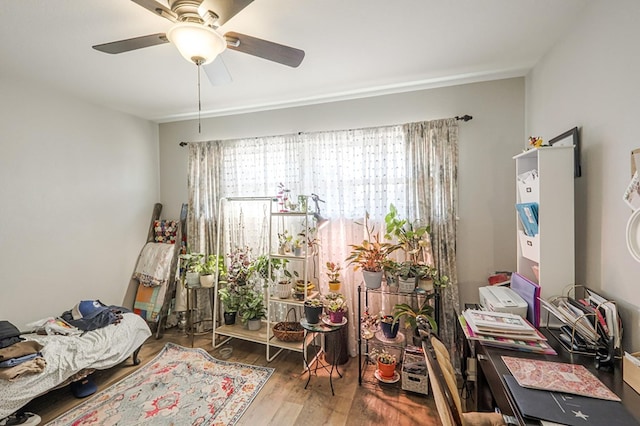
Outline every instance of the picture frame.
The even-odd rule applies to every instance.
[[[580,145],[580,141],[578,127],[575,127],[549,140],[549,146],[574,146],[574,178],[581,177]]]

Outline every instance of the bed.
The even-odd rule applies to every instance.
[[[146,321],[134,313],[124,313],[121,321],[117,324],[113,324],[75,336],[23,334],[23,338],[36,341],[44,346],[41,351],[46,361],[46,368],[40,373],[22,376],[14,381],[0,380],[0,419],[8,416],[25,405],[34,398],[62,385],[69,379],[88,369],[108,369],[122,362],[137,351],[151,333]]]

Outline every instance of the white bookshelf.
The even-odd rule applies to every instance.
[[[541,297],[545,299],[561,295],[568,286],[575,284],[575,237],[574,214],[574,147],[568,147],[546,147],[527,151],[513,157],[516,162],[516,202],[534,201],[538,203],[538,221],[539,233],[534,237],[525,236],[519,219],[517,219],[517,272],[541,285]],[[524,200],[518,187],[517,176],[532,170],[538,170],[537,187]],[[539,281],[534,274],[532,266],[539,266]]]

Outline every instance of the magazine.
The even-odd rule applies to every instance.
[[[467,321],[474,329],[489,331],[494,330],[501,331],[520,332],[531,333],[535,328],[523,318],[518,315],[507,313],[489,311],[475,310],[469,309],[464,311],[464,314]]]
[[[477,340],[483,345],[526,352],[537,353],[551,355],[557,355],[557,352],[544,340],[534,340],[516,339],[498,336],[476,334],[466,322],[464,315],[460,315],[458,318],[462,329],[465,335],[468,340]],[[538,330],[539,335],[544,339],[544,338]]]

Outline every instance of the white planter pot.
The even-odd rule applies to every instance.
[[[275,286],[275,296],[282,299],[285,299],[290,297],[292,288],[290,284],[288,283],[276,283]]]
[[[247,328],[252,331],[256,331],[260,330],[262,324],[260,319],[251,319],[247,321]]]
[[[398,277],[398,281],[399,291],[405,293],[412,293],[415,289],[416,287],[417,277],[413,277],[405,279]]]
[[[367,288],[374,289],[380,288],[382,280],[383,273],[382,271],[376,272],[372,272],[363,270],[362,272],[364,281]]]
[[[198,272],[187,272],[186,275],[186,280],[187,286],[191,288],[198,287],[200,286],[200,276]]]
[[[214,281],[214,276],[215,275],[212,274],[208,275],[201,275],[199,278],[200,284],[202,287],[209,288],[213,287]]]

